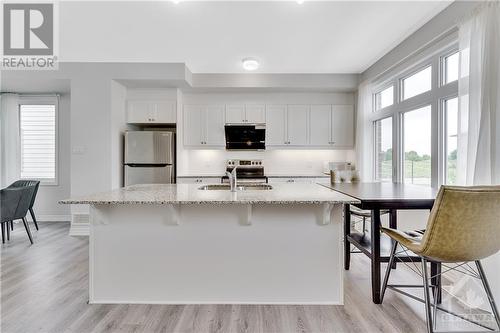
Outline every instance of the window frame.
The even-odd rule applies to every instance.
[[[372,161],[373,171],[373,180],[378,181],[375,155],[376,151],[375,131],[376,121],[382,120],[389,117],[393,119],[393,169],[392,182],[397,183],[404,183],[404,148],[403,115],[407,112],[430,105],[431,109],[431,187],[435,188],[446,183],[443,160],[445,157],[444,136],[446,132],[444,118],[444,101],[458,96],[458,80],[443,85],[443,74],[444,58],[459,51],[458,42],[455,38],[447,44],[412,62],[397,72],[384,74],[385,79],[373,82],[372,97],[372,112],[368,120],[372,123],[373,135]],[[431,66],[431,90],[418,94],[403,100],[403,80]],[[394,86],[394,101],[393,105],[377,110],[376,105],[376,94],[392,85]]]
[[[435,72],[434,68],[432,61],[428,60],[429,61],[422,62],[418,65],[414,67],[409,71],[408,71],[402,76],[398,78],[399,91],[399,95],[396,102],[402,102],[410,100],[414,98],[428,93],[434,89],[433,79]],[[431,68],[431,89],[405,99],[404,96],[404,81],[414,75],[427,69],[427,68]]]
[[[20,96],[17,107],[18,107],[19,129],[19,164],[20,168],[22,167],[21,144],[22,144],[21,133],[21,105],[54,105],[55,109],[55,168],[54,179],[49,180],[42,178],[21,178],[21,171],[19,168],[19,179],[32,179],[40,181],[40,186],[59,186],[59,100],[58,96]]]
[[[385,109],[392,107],[396,102],[397,98],[396,97],[396,92],[397,90],[393,82],[390,82],[378,87],[377,92],[373,93],[373,102],[372,100],[373,105],[372,112],[378,112]],[[394,88],[393,89],[393,97],[392,104],[382,108],[378,109],[377,108],[377,96],[390,87]]]
[[[447,83],[445,82],[446,78],[446,58],[447,58],[457,53],[460,59],[460,51],[457,47],[456,49],[452,49],[445,53],[440,56],[440,69],[439,86],[442,87],[451,84],[458,81],[458,79]],[[460,67],[460,60],[458,66],[459,65]]]
[[[443,97],[440,101],[439,105],[440,109],[439,111],[440,125],[441,123],[439,136],[440,144],[440,148],[438,157],[440,158],[439,169],[439,176],[440,184],[447,184],[447,166],[448,158],[447,160],[448,142],[448,132],[447,128],[448,123],[446,103],[449,100],[456,98],[458,99],[458,92],[455,94],[451,94]]]
[[[378,182],[381,182],[381,179],[378,178],[377,169],[377,154],[378,154],[376,142],[377,138],[377,129],[376,131],[377,122],[382,121],[387,119],[391,119],[391,127],[392,131],[391,135],[392,141],[392,158],[391,162],[392,172],[392,180],[394,183],[394,173],[395,165],[394,154],[395,156],[394,147],[394,126],[395,120],[393,115],[389,115],[389,116],[381,118],[372,122],[373,130],[373,152],[374,164],[373,162],[374,168],[373,179]]]

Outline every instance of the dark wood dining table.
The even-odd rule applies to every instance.
[[[438,190],[427,186],[397,183],[340,183],[324,185],[332,189],[357,199],[361,203],[353,205],[363,210],[371,210],[371,231],[369,236],[351,230],[351,222],[350,205],[344,205],[344,226],[345,230],[344,249],[344,260],[345,270],[349,269],[351,250],[351,244],[371,259],[371,269],[372,301],[377,304],[381,304],[381,263],[389,261],[392,242],[387,236],[381,234],[381,211],[389,210],[389,227],[398,228],[397,215],[397,210],[431,210]],[[435,276],[441,269],[439,264],[431,263],[431,276]],[[416,257],[409,257],[402,260],[415,261]],[[424,226],[426,221],[422,221]]]

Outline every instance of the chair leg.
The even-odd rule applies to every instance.
[[[32,218],[34,224],[36,228],[36,230],[40,230],[39,229],[36,219],[34,212],[32,208],[29,208],[29,211]]]
[[[4,223],[1,223],[2,239],[2,243],[5,243],[5,236],[4,231],[5,233],[4,228]]]
[[[33,243],[33,241],[32,236],[30,231],[29,226],[25,217],[23,217],[22,220],[27,233],[30,241],[31,243],[32,245]]]
[[[10,221],[11,231],[13,231],[14,225],[13,221]]]
[[[386,271],[381,291],[380,302],[381,304],[383,301],[384,297],[388,283],[389,278],[393,265],[395,261],[396,254],[398,243],[399,242],[395,241],[394,242],[392,246],[391,253],[388,265]]]
[[[481,262],[478,260],[479,261],[475,261],[476,266],[478,270],[484,288],[486,292],[487,296],[489,302],[499,330],[500,330],[500,316],[493,296],[487,279],[484,270],[483,270]]]
[[[432,312],[430,299],[429,286],[427,268],[427,260],[423,258],[422,259],[421,261],[422,265],[422,274],[424,290],[425,306],[426,312],[426,316],[427,332],[429,333],[433,333]]]
[[[5,227],[7,236],[7,241],[10,241],[10,232],[9,223],[7,223],[9,222],[5,223]]]

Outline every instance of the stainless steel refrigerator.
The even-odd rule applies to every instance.
[[[124,167],[124,180],[125,186],[137,184],[162,184],[175,183],[175,133],[166,131],[126,131],[125,136]]]

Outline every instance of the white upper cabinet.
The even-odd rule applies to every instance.
[[[129,100],[127,103],[127,123],[176,123],[176,103],[172,101]]]
[[[224,131],[224,107],[219,105],[184,105],[183,119],[184,139],[184,145],[190,147],[205,147],[209,146],[214,147],[221,147],[225,146]]]
[[[176,123],[176,103],[171,101],[159,101],[153,103],[153,116],[154,122],[159,123]]]
[[[265,105],[226,105],[225,120],[226,123],[265,123]]]
[[[205,132],[204,126],[205,122],[204,117],[203,106],[199,105],[184,105],[183,119],[184,129],[184,146],[200,146],[204,144]]]
[[[266,105],[266,146],[281,146],[286,145],[287,140],[286,133],[286,105]]]
[[[332,105],[311,105],[310,114],[310,145],[315,146],[321,146],[330,145],[332,141],[331,136],[331,115]]]
[[[225,118],[225,122],[228,123],[241,123],[245,122],[245,105],[227,105],[226,107]]]
[[[266,117],[265,106],[263,105],[246,105],[246,122],[251,123],[265,123],[266,121]]]
[[[266,109],[266,146],[297,146],[306,145],[308,141],[309,109],[309,105],[268,105]]]
[[[287,108],[287,145],[297,146],[306,145],[308,142],[309,113],[310,105],[289,105]]]
[[[332,146],[342,148],[354,148],[354,105],[332,105]]]
[[[218,146],[225,146],[224,118],[224,106],[214,105],[207,105],[205,109],[205,145]]]

